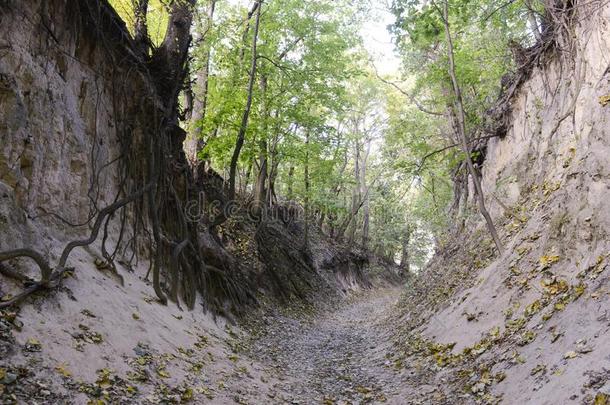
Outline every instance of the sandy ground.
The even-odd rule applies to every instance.
[[[225,320],[203,313],[199,303],[194,311],[181,310],[176,304],[160,305],[154,298],[152,288],[141,276],[147,268],[119,269],[125,281],[122,286],[109,271],[96,268],[97,250],[77,250],[70,261],[76,270],[62,284],[60,290],[27,300],[18,311],[1,311],[0,318],[2,356],[0,360],[0,403],[80,404],[133,403],[273,404],[278,403],[309,404],[326,404],[391,402],[395,394],[389,387],[398,387],[396,377],[384,364],[390,332],[382,323],[398,298],[399,290],[369,290],[345,299],[329,310],[303,316],[304,312],[290,313],[274,306],[251,315],[260,327],[257,333],[229,324]],[[17,290],[16,286],[2,285],[4,291]]]
[[[480,381],[475,362],[453,367],[436,366],[437,351],[422,359],[423,348],[414,356],[408,355],[398,363],[393,355],[405,349],[394,340],[399,325],[395,317],[401,289],[373,289],[356,293],[324,311],[295,311],[275,306],[251,314],[253,321],[242,328],[231,325],[200,310],[182,311],[174,304],[163,306],[153,300],[151,287],[134,273],[124,272],[124,286],[90,264],[95,258],[87,252],[81,250],[74,258],[76,270],[73,276],[65,280],[62,290],[26,303],[16,315],[0,313],[0,332],[6,337],[8,328],[13,341],[0,342],[0,348],[11,347],[10,355],[0,357],[0,403],[139,404],[180,403],[215,404],[318,404],[329,405],[382,404],[483,403],[476,394],[458,390],[451,373],[468,369],[473,381]],[[593,403],[586,398],[608,391],[608,343],[607,299],[599,295],[609,279],[603,272],[578,300],[570,303],[550,320],[550,327],[536,328],[533,343],[525,344],[508,337],[491,347],[478,359],[490,364],[491,375],[503,375],[503,380],[485,386],[485,390],[500,394],[500,403],[517,404]],[[428,325],[443,329],[442,337],[458,339],[465,327],[473,332],[473,320],[462,327],[439,315]],[[543,364],[550,371],[539,374],[537,364]],[[579,327],[569,323],[577,318]],[[518,349],[518,362],[513,361]]]
[[[0,403],[80,404],[125,403],[278,404],[331,404],[408,403],[398,397],[399,378],[383,356],[387,353],[390,333],[385,320],[398,298],[399,290],[371,290],[346,299],[335,308],[308,316],[282,315],[275,311],[261,316],[259,331],[253,339],[251,331],[227,324],[221,319],[214,320],[200,311],[180,311],[175,305],[161,306],[150,297],[147,286],[132,273],[126,274],[123,288],[85,263],[91,258],[84,252],[77,256],[81,265],[73,279],[66,280],[66,289],[23,306],[12,324],[2,317],[3,326],[12,325],[12,342],[5,342],[11,349],[10,354],[0,359]]]
[[[252,344],[252,355],[269,369],[274,370],[280,382],[272,387],[278,393],[272,398],[279,403],[306,404],[322,404],[407,403],[406,399],[401,399],[397,390],[401,384],[400,378],[388,365],[385,356],[390,335],[385,318],[392,310],[399,296],[399,289],[367,291],[343,303],[340,307],[321,316],[310,322],[282,317],[275,318],[265,336]],[[265,403],[264,398],[252,398],[253,403]]]

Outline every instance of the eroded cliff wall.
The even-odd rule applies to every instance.
[[[95,2],[53,0],[49,1],[9,1],[0,6],[0,196],[0,250],[24,246],[54,248],[53,238],[86,233],[87,227],[75,227],[68,224],[83,224],[98,210],[109,204],[117,197],[121,151],[121,118],[136,103],[128,99],[138,87],[132,83],[138,79],[118,58],[129,56],[122,44],[121,27]],[[94,24],[93,18],[104,21],[105,25]],[[102,41],[101,29],[106,40]]]
[[[609,391],[607,368],[610,357],[608,312],[610,305],[608,286],[610,263],[610,115],[610,5],[599,2],[577,4],[573,15],[565,15],[565,27],[558,28],[555,48],[543,56],[511,99],[506,136],[489,140],[482,172],[486,201],[506,248],[506,253],[498,258],[474,204],[465,227],[433,260],[424,274],[409,287],[403,300],[403,332],[399,334],[404,350],[398,357],[404,364],[413,363],[414,346],[433,359],[430,369],[437,377],[436,388],[425,394],[450,401],[494,401],[500,399],[511,404],[589,403],[603,390]],[[417,335],[441,346],[412,339]],[[408,328],[421,325],[413,335]]]

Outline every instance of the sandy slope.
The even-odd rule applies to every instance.
[[[310,404],[407,403],[399,396],[400,380],[384,357],[387,352],[390,333],[385,319],[393,309],[399,293],[399,289],[369,290],[347,299],[325,312],[289,316],[285,310],[260,310],[257,332],[233,327],[200,311],[182,311],[174,305],[161,306],[150,295],[150,287],[133,273],[125,272],[125,286],[92,266],[94,255],[83,251],[75,256],[76,271],[73,277],[66,280],[64,290],[25,305],[11,324],[5,311],[2,325],[10,328],[14,341],[2,343],[13,351],[0,360],[0,371],[4,376],[0,403],[11,403],[13,399],[29,403],[96,403],[100,400],[110,403],[151,403],[268,404],[279,403]]]
[[[238,396],[246,380],[250,390],[265,394],[267,385],[260,381],[260,365],[240,359],[236,340],[238,329],[227,324],[223,319],[204,314],[198,305],[194,311],[182,311],[174,304],[162,307],[152,296],[151,287],[136,275],[146,274],[146,269],[137,269],[135,273],[120,269],[126,281],[122,287],[116,279],[93,265],[95,255],[79,250],[72,260],[76,268],[73,276],[65,280],[61,291],[37,298],[34,303],[25,303],[14,320],[10,322],[14,315],[7,311],[2,313],[1,324],[4,340],[0,339],[3,349],[9,348],[12,352],[0,359],[0,374],[9,375],[9,380],[0,378],[0,403],[11,403],[12,398],[29,403],[56,403],[60,401],[79,403],[100,399],[108,402],[136,403],[183,402],[192,399],[200,403],[232,403]]]

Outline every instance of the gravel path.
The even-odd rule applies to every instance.
[[[254,344],[254,354],[282,381],[274,387],[276,394],[265,402],[300,404],[345,404],[406,403],[399,399],[397,390],[401,384],[399,377],[385,365],[389,331],[382,322],[398,298],[399,290],[377,290],[352,300],[333,312],[328,313],[310,323],[282,317],[273,318],[268,334]]]

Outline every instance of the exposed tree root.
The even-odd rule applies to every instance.
[[[91,209],[85,225],[95,218],[89,238],[70,242],[64,248],[56,265],[52,267],[45,255],[31,249],[18,249],[0,253],[0,262],[25,257],[32,259],[40,270],[40,280],[33,282],[10,267],[2,267],[2,274],[26,284],[25,290],[11,300],[1,303],[0,308],[14,305],[35,292],[57,286],[65,272],[69,255],[75,248],[87,246],[97,240],[101,230],[101,254],[111,268],[116,270],[115,259],[121,253],[120,261],[128,267],[139,260],[139,252],[144,252],[151,260],[151,269],[154,291],[162,304],[169,300],[179,303],[180,298],[190,308],[194,307],[198,293],[202,296],[206,307],[220,313],[239,310],[255,301],[235,262],[219,247],[201,247],[200,236],[209,233],[200,218],[187,218],[185,212],[186,203],[195,200],[203,190],[196,182],[182,149],[185,134],[178,124],[180,113],[177,100],[185,79],[193,1],[177,2],[171,9],[168,33],[162,46],[153,50],[150,57],[140,50],[115,11],[105,0],[67,2],[65,24],[75,31],[80,44],[89,44],[92,50],[99,50],[108,63],[103,66],[95,66],[94,52],[89,52],[85,60],[77,60],[84,66],[88,66],[110,91],[115,119],[114,126],[121,150],[120,156],[107,163],[97,162],[92,151],[92,171],[89,194]],[[100,170],[117,163],[120,181],[114,202],[102,210],[98,210]],[[21,16],[35,29],[41,28],[46,10],[31,10],[14,2],[7,11]],[[118,237],[111,248],[109,233],[115,230],[111,225],[118,225]],[[62,50],[67,45],[54,38],[52,45]],[[40,29],[44,34],[53,35],[48,30]],[[205,264],[209,257],[211,265]]]
[[[291,223],[294,228],[292,232],[279,221],[264,218],[258,226],[255,237],[261,260],[266,263],[265,272],[271,283],[276,295],[281,298],[287,298],[294,295],[302,299],[306,299],[306,292],[312,289],[312,283],[316,278],[311,256],[306,246],[299,243],[302,239],[302,235],[297,234],[299,229],[297,224]]]
[[[150,184],[139,191],[106,207],[99,212],[89,238],[82,240],[73,241],[67,244],[61,255],[57,265],[53,269],[43,255],[32,249],[24,248],[0,252],[0,262],[21,257],[28,257],[35,261],[40,270],[41,276],[40,281],[37,281],[26,287],[24,291],[8,301],[0,303],[0,308],[11,306],[16,304],[28,296],[35,292],[45,288],[52,288],[56,286],[67,269],[66,264],[70,254],[76,247],[88,246],[97,239],[101,226],[106,217],[110,215],[120,208],[128,204],[141,197],[150,188]]]

